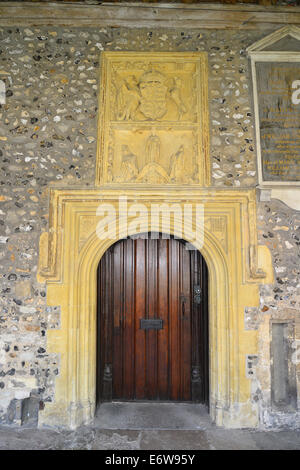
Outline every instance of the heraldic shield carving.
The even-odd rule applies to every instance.
[[[101,58],[101,76],[99,100],[98,140],[96,185],[174,185],[195,185],[208,186],[210,182],[210,173],[208,151],[209,134],[207,84],[207,62],[205,53],[161,53],[103,52]]]

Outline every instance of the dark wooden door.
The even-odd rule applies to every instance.
[[[102,257],[98,271],[98,345],[97,388],[98,402],[115,399],[122,400],[160,400],[208,402],[208,358],[207,269],[203,258],[197,250],[187,250],[185,242],[174,239],[163,239],[160,234],[158,239],[124,239],[113,245]]]

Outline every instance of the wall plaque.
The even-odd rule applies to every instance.
[[[300,186],[300,51],[300,29],[293,26],[287,26],[276,31],[258,41],[247,49],[251,60],[256,134],[259,189],[271,188],[271,197],[279,198],[290,205],[291,196],[288,192],[292,186]]]
[[[208,151],[209,136],[207,86],[207,65],[205,53],[161,53],[103,52],[101,58],[101,78],[99,104],[98,144],[96,178],[96,185],[124,185],[208,185],[210,178]]]
[[[287,182],[296,181],[300,181],[300,63],[278,62],[256,62],[257,84],[257,93],[259,113],[259,125],[261,154],[262,176],[264,181],[283,181]]]

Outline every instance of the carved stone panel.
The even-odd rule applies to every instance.
[[[129,184],[158,185],[191,184],[204,186],[209,184],[208,144],[207,76],[206,53],[161,53],[103,52],[102,58],[100,94],[96,185],[108,184],[117,185]]]
[[[217,217],[208,217],[206,221],[206,226],[210,232],[214,234],[214,236],[218,239],[226,253],[228,253],[228,247],[227,226],[227,221],[225,216],[221,216]]]

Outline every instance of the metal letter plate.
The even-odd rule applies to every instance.
[[[163,329],[163,320],[161,319],[156,319],[152,318],[154,319],[140,319],[140,329],[148,330],[151,329],[160,330],[158,329]]]

